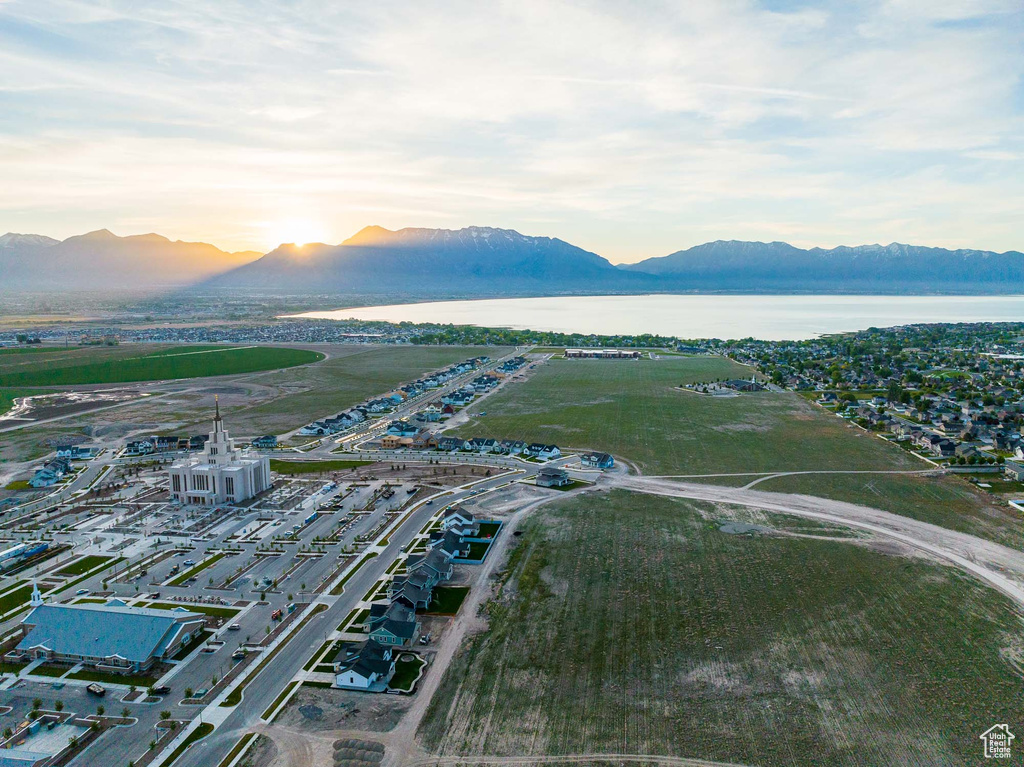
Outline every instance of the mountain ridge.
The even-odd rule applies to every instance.
[[[814,291],[856,293],[1024,293],[1024,252],[939,248],[898,243],[803,249],[782,241],[716,240],[631,264],[615,265],[601,256],[557,238],[525,235],[513,229],[476,226],[454,229],[411,227],[394,230],[371,224],[337,245],[323,243],[283,244],[265,254],[249,251],[230,253],[206,243],[184,242],[153,233],[121,237],[104,228],[58,241],[43,235],[10,233],[0,235],[0,268],[6,289],[84,290],[115,287],[138,288],[236,289],[276,292],[393,294],[403,297],[538,295],[649,292],[722,292],[781,293]]]

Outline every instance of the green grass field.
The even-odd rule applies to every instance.
[[[271,470],[280,474],[291,475],[313,474],[317,473],[347,470],[371,464],[371,461],[355,461],[337,460],[315,461],[295,461],[271,459],[270,464]]]
[[[30,359],[15,358],[0,360],[0,387],[84,385],[191,378],[246,373],[303,365],[323,359],[323,354],[307,350],[272,347],[179,346],[159,347],[133,345],[124,347],[73,349],[46,355],[30,355]]]
[[[114,557],[101,556],[97,555],[88,555],[59,569],[59,573],[63,575],[81,575],[103,564],[108,564],[113,561]]]
[[[478,407],[488,412],[458,429],[460,435],[547,442],[570,447],[603,450],[636,462],[645,474],[690,474],[825,469],[925,469],[922,463],[833,417],[791,393],[758,393],[723,399],[677,390],[678,384],[750,375],[750,369],[717,357],[672,357],[654,361],[574,361],[552,360],[537,370],[529,381],[505,388]]]
[[[726,534],[715,521],[727,512],[676,500],[614,492],[579,496],[541,510],[525,526],[496,599],[485,607],[489,630],[469,640],[447,670],[419,731],[424,746],[441,756],[618,753],[669,755],[755,765],[928,765],[980,763],[979,734],[995,722],[1014,720],[1021,704],[1021,617],[1006,599],[953,570],[926,561],[887,555],[864,545],[811,538]]]
[[[318,418],[334,414],[419,377],[426,373],[480,354],[479,347],[427,347],[361,346],[337,347],[331,349],[330,358],[321,364],[262,374],[253,378],[255,383],[278,388],[283,392],[280,396],[250,407],[232,408],[225,412],[232,430],[238,434],[281,434]],[[505,349],[493,348],[486,351],[493,359],[505,353]]]

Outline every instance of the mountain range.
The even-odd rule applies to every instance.
[[[76,291],[167,288],[193,284],[236,268],[262,256],[257,252],[227,253],[210,244],[173,241],[156,234],[119,237],[104,229],[59,241],[42,235],[10,233],[0,236],[0,290],[41,291]]]
[[[409,228],[393,231],[370,225],[341,244],[282,245],[264,255],[254,252],[228,253],[208,244],[173,241],[156,234],[118,237],[105,229],[59,241],[41,235],[9,234],[0,237],[0,290],[76,290],[179,288],[299,294],[371,295],[382,299],[661,292],[984,294],[1024,292],[1024,253],[954,250],[900,244],[802,249],[783,242],[716,241],[628,265],[614,265],[603,257],[556,238],[527,236],[506,228],[470,227],[457,230]]]

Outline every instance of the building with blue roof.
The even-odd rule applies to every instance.
[[[138,672],[172,656],[199,637],[205,624],[205,615],[180,608],[166,610],[129,607],[119,600],[112,600],[104,604],[44,604],[37,587],[30,603],[33,608],[21,624],[24,636],[12,654],[55,663],[82,664],[112,671]]]

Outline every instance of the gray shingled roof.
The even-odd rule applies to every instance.
[[[183,610],[164,610],[92,604],[66,605],[53,605],[45,604],[32,610],[23,622],[32,627],[29,633],[18,645],[19,651],[42,647],[61,655],[76,655],[95,658],[119,657],[134,663],[143,663],[155,656],[160,656],[177,635],[181,623],[206,620],[204,615]]]

